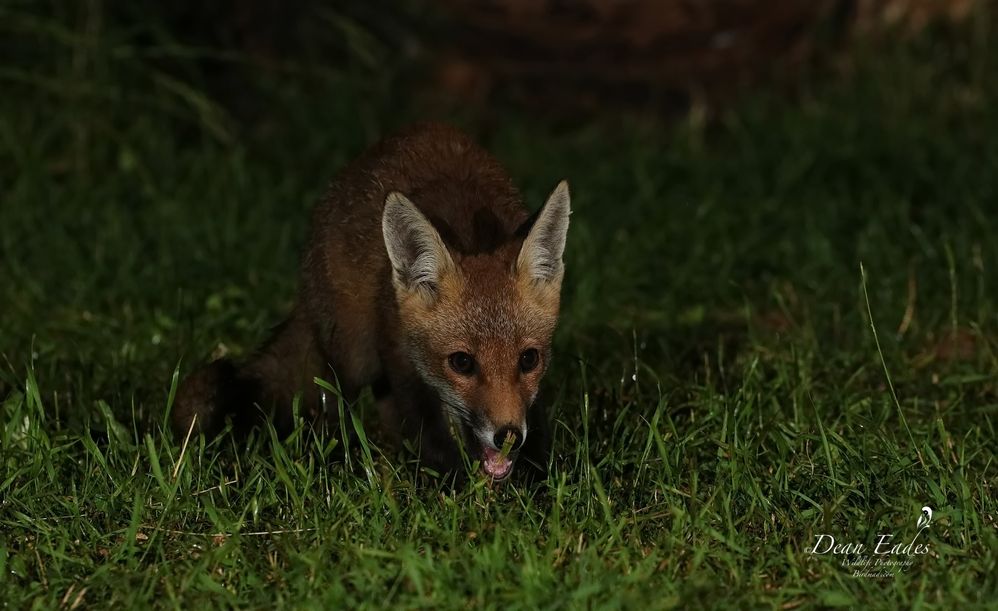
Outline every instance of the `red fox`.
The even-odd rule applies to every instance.
[[[219,360],[185,378],[177,394],[171,419],[176,434],[217,433],[229,417],[238,429],[253,424],[261,413],[272,413],[279,432],[293,426],[292,399],[300,394],[302,410],[312,420],[337,417],[314,378],[336,379],[348,403],[366,386],[372,386],[384,432],[397,444],[409,440],[426,463],[445,468],[460,460],[460,447],[495,481],[508,477],[529,433],[528,416],[551,358],[551,342],[558,318],[570,205],[568,183],[560,182],[536,215],[529,215],[509,177],[497,161],[460,131],[443,125],[422,125],[380,142],[345,169],[313,211],[302,266],[298,296],[292,314],[254,355],[242,364]]]

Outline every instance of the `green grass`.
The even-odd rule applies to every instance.
[[[504,161],[534,207],[562,176],[572,181],[574,209],[555,365],[545,382],[555,433],[549,480],[529,486],[449,488],[379,446],[367,398],[359,408],[370,440],[339,452],[340,435],[314,440],[303,429],[284,441],[263,430],[244,449],[228,437],[186,445],[163,432],[176,378],[219,349],[244,355],[290,307],[307,211],[335,171],[383,133],[431,113],[410,91],[406,65],[264,70],[240,60],[228,65],[246,88],[228,102],[188,57],[169,61],[132,45],[132,32],[111,22],[96,34],[75,21],[10,13],[4,27],[31,51],[0,74],[0,309],[0,599],[13,608],[65,605],[299,607],[666,608],[676,606],[984,606],[998,599],[998,308],[998,56],[986,19],[943,41],[927,38],[861,55],[855,71],[804,85],[794,101],[751,95],[709,125],[607,115],[560,127],[500,106],[485,127],[471,111],[453,115]],[[908,541],[923,504],[935,509],[933,525],[920,536],[932,552],[892,579],[855,578],[834,559],[807,554],[820,532],[870,545],[883,532]]]

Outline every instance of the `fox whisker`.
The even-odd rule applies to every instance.
[[[469,410],[464,406],[458,403],[442,398],[441,402],[447,413],[452,417],[466,424],[470,425],[472,420],[472,416]]]

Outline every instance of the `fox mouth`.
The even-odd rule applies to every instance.
[[[514,464],[515,457],[510,454],[505,454],[499,450],[496,450],[490,447],[484,447],[482,453],[481,468],[482,472],[496,481],[504,480],[512,473]]]
[[[479,467],[482,474],[488,477],[493,481],[501,481],[507,479],[512,473],[520,448],[505,447],[505,451],[498,449],[492,444],[487,442],[475,427],[463,422],[464,426],[450,428],[453,435],[463,437],[463,446],[469,450],[469,456],[478,459]],[[472,448],[477,449],[476,453]]]

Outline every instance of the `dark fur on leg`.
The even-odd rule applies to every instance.
[[[226,358],[214,361],[186,377],[179,388],[171,416],[174,433],[181,438],[185,437],[194,422],[194,432],[214,437],[224,428],[226,419],[231,419],[237,433],[244,434],[270,416],[276,429],[281,436],[291,433],[294,426],[293,404],[296,394],[301,395],[301,414],[315,423],[322,415],[321,394],[312,379],[326,373],[326,361],[318,354],[311,329],[297,316],[293,316],[274,329],[270,339],[254,354],[244,362],[238,364]]]
[[[181,438],[185,437],[193,424],[195,434],[200,433],[210,437],[218,434],[224,427],[227,418],[231,418],[235,429],[242,434],[261,421],[262,415],[255,406],[259,400],[260,386],[258,381],[244,375],[230,359],[220,359],[209,364],[189,375],[180,386],[176,395],[171,418],[174,433]]]

